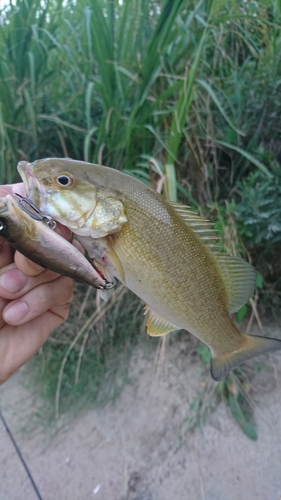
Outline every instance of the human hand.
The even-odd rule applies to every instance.
[[[35,354],[44,343],[52,331],[67,319],[70,305],[73,297],[73,283],[71,279],[60,275],[52,271],[45,269],[34,263],[12,248],[4,239],[0,237],[0,384],[7,380],[22,365]],[[0,186],[0,198],[9,193],[18,193],[24,195],[23,183],[12,185]],[[61,235],[69,239],[71,234],[66,228],[60,227],[59,231]]]

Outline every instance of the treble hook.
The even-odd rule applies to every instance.
[[[18,204],[22,210],[35,220],[44,222],[46,225],[52,229],[55,229],[57,223],[53,220],[51,216],[42,213],[39,208],[35,205],[33,203],[30,199],[21,195],[17,193],[14,194],[18,197]],[[30,211],[24,204],[25,203],[31,208],[35,211],[34,212]]]

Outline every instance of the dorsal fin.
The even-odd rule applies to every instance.
[[[228,298],[228,306],[229,312],[235,312],[241,308],[249,299],[253,294],[255,289],[256,273],[254,268],[247,262],[238,257],[234,257],[221,252],[222,248],[215,240],[219,240],[219,236],[209,220],[203,218],[191,210],[190,207],[177,203],[172,202],[171,205],[184,220],[198,235],[203,241],[215,254],[221,276],[225,286]]]
[[[219,270],[225,286],[228,298],[228,308],[231,313],[239,310],[249,299],[254,294],[256,279],[256,271],[249,263],[238,257],[231,256],[226,254],[221,253],[216,255],[216,259],[219,267]]]
[[[221,251],[221,246],[215,242],[220,239],[220,238],[217,232],[213,227],[213,224],[209,220],[202,217],[195,212],[191,210],[189,206],[186,206],[179,203],[170,202],[176,212],[181,216],[188,226],[190,226],[211,250],[216,253]]]

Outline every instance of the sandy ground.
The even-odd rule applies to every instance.
[[[55,436],[50,438],[53,428],[46,432],[32,428],[31,422],[38,403],[32,391],[23,386],[22,381],[29,367],[25,367],[0,388],[0,405],[2,412],[14,435],[43,500],[86,500],[90,499],[117,500],[281,500],[281,355],[277,353],[269,357],[272,370],[255,377],[251,396],[254,402],[254,412],[258,433],[258,441],[252,442],[241,431],[222,402],[209,418],[203,432],[198,429],[183,435],[183,421],[190,413],[189,404],[202,383],[202,376],[198,367],[192,360],[184,342],[177,342],[167,346],[163,363],[155,366],[155,353],[145,352],[138,346],[131,360],[131,375],[136,382],[127,386],[114,406],[88,412],[59,429]],[[0,500],[33,500],[37,498],[24,470],[3,427],[0,422]]]

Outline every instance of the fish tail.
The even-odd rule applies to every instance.
[[[229,353],[225,353],[213,357],[211,361],[211,374],[214,380],[219,381],[225,378],[231,370],[235,368],[240,364],[258,355],[273,352],[281,349],[281,340],[270,338],[254,336],[243,333],[241,333],[243,340],[240,348]]]

